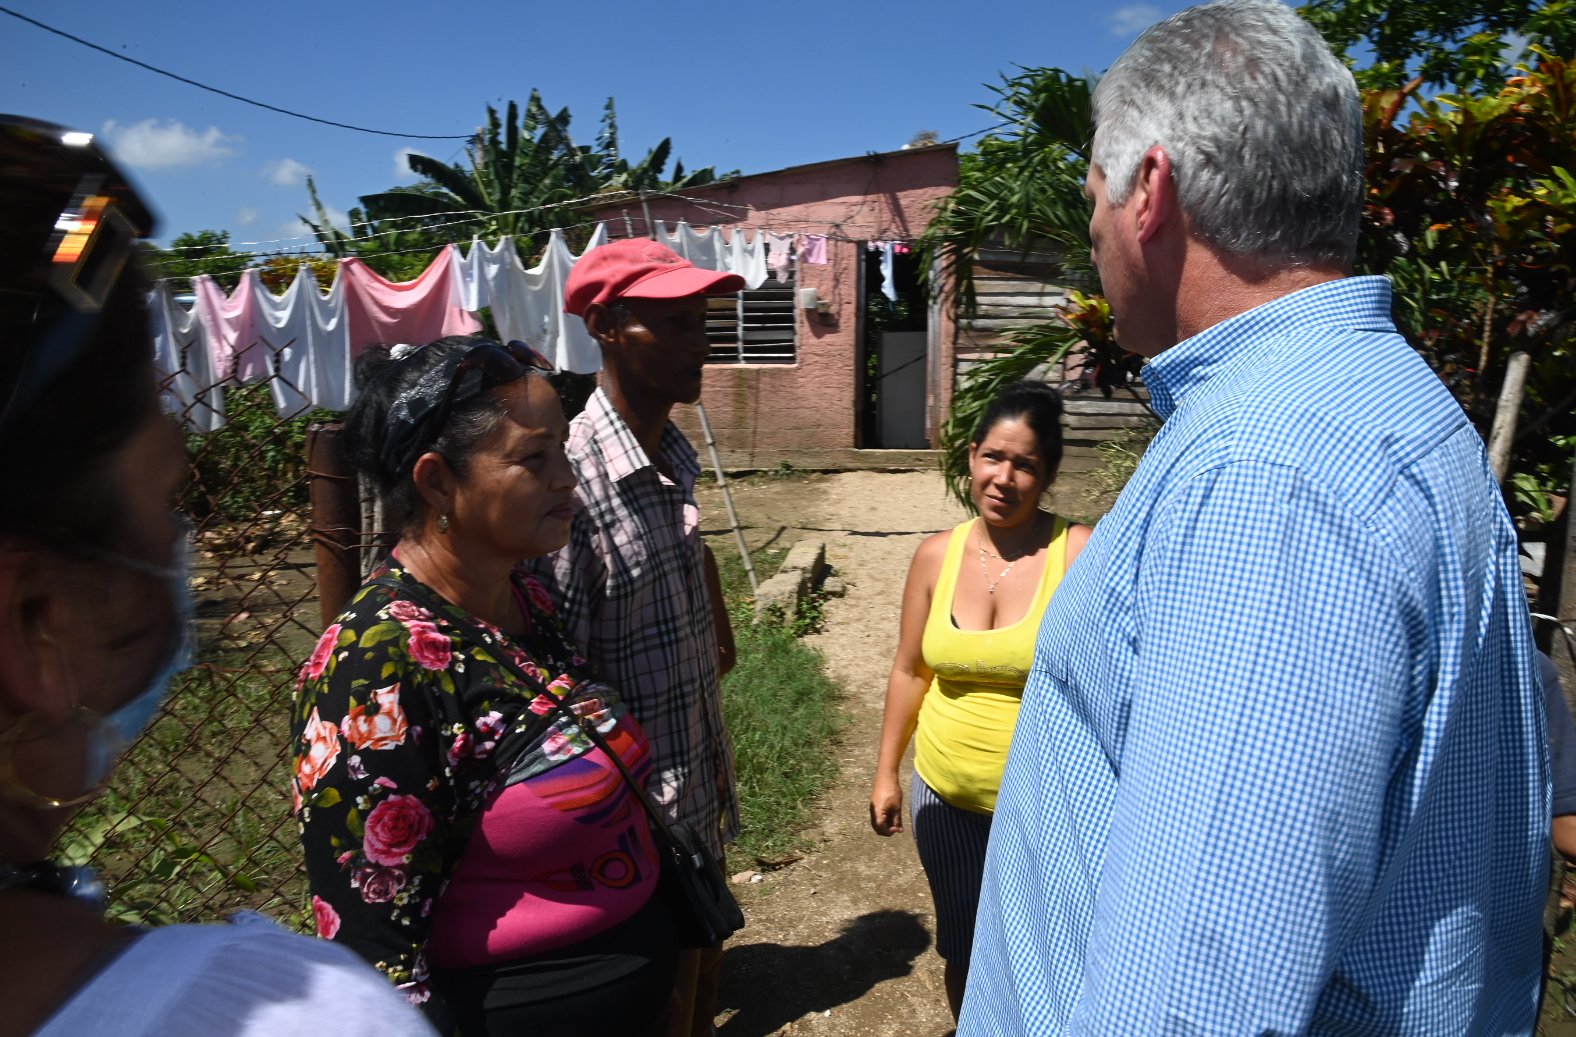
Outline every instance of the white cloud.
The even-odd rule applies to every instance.
[[[254,224],[258,219],[260,214],[256,209],[248,206],[239,209],[235,218],[238,225],[243,226],[248,226]]]
[[[260,173],[278,187],[294,187],[302,185],[313,170],[299,161],[288,157],[267,164]]]
[[[102,132],[111,142],[115,156],[129,166],[142,169],[162,169],[209,164],[234,154],[242,138],[223,134],[217,127],[209,126],[205,131],[198,131],[172,119],[164,123],[152,118],[127,126],[120,126],[112,120],[105,123]]]
[[[1154,5],[1146,3],[1136,3],[1120,7],[1110,13],[1106,19],[1112,35],[1123,37],[1136,35],[1159,20],[1162,14],[1161,10]]]
[[[410,147],[401,147],[395,151],[393,156],[394,176],[397,181],[414,181],[420,177],[410,169],[407,158],[410,154],[419,154],[425,156],[425,153]]]

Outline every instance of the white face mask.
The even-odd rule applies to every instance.
[[[176,640],[166,660],[138,695],[101,718],[102,722],[94,730],[88,752],[84,788],[97,788],[105,781],[123,753],[152,722],[167,695],[174,677],[191,665],[195,653],[194,602],[190,587],[190,568],[192,527],[189,521],[182,517],[178,521],[182,529],[176,540],[174,564],[167,568],[110,552],[94,552],[103,560],[157,576],[165,580],[170,594],[177,627]]]

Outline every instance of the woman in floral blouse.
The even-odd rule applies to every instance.
[[[657,855],[646,818],[619,769],[583,732],[592,725],[639,782],[651,771],[646,737],[609,688],[586,681],[583,661],[565,641],[544,588],[515,567],[520,560],[556,550],[569,536],[574,479],[563,450],[567,428],[555,392],[536,369],[546,364],[523,346],[471,337],[444,339],[417,350],[373,351],[359,363],[360,394],[346,421],[345,438],[352,461],[378,484],[387,514],[402,526],[390,563],[372,575],[323,635],[301,673],[294,713],[294,788],[319,936],[345,943],[384,971],[444,1033],[651,1033],[662,1016],[676,957],[669,909],[656,897]]]

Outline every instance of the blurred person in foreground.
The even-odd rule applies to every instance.
[[[653,240],[636,238],[601,245],[578,260],[565,286],[565,311],[581,317],[602,351],[601,384],[572,423],[568,451],[579,483],[573,532],[567,548],[538,563],[537,570],[559,589],[566,629],[599,674],[621,690],[652,741],[656,770],[650,791],[673,819],[691,825],[720,861],[739,824],[732,749],[721,708],[721,680],[734,661],[734,645],[714,557],[700,537],[700,514],[693,491],[701,468],[694,448],[670,418],[673,407],[698,402],[709,348],[706,333],[707,296],[735,292],[745,285],[738,275],[700,269]],[[681,956],[668,1037],[705,1037],[713,1030],[722,948],[689,949]]]
[[[0,495],[0,976],[4,976],[0,1035],[297,1035],[310,1032],[370,1035],[429,1034],[425,1023],[352,954],[282,930],[257,914],[242,913],[226,925],[179,925],[150,930],[112,925],[103,918],[102,887],[85,869],[64,869],[47,860],[53,841],[78,807],[98,794],[119,756],[156,715],[173,678],[190,660],[192,631],[184,522],[169,512],[170,502],[187,469],[180,434],[159,411],[144,283],[131,261],[135,240],[153,231],[150,212],[87,135],[13,116],[0,116],[0,387],[0,442],[5,490]]]
[[[1531,1034],[1539,986],[1540,919],[1548,867],[1550,784],[1542,698],[1513,530],[1477,432],[1450,393],[1393,328],[1388,280],[1350,276],[1364,196],[1362,110],[1351,74],[1292,9],[1268,0],[1230,0],[1189,9],[1146,31],[1097,83],[1089,183],[1093,256],[1125,347],[1151,358],[1143,377],[1164,426],[1048,608],[998,800],[960,1035],[1032,1033]]]
[[[610,687],[589,681],[585,661],[562,633],[552,598],[519,562],[560,548],[569,537],[575,479],[563,448],[568,429],[544,359],[525,346],[467,335],[415,348],[373,349],[358,360],[358,395],[344,423],[346,456],[374,485],[400,536],[388,562],[369,576],[304,665],[294,712],[296,800],[319,935],[348,945],[384,971],[444,1034],[649,1035],[656,1031],[668,1001],[677,955],[669,906],[655,893],[659,860],[647,817],[626,777],[644,783],[651,770],[650,744]]]
[[[984,859],[996,799],[1042,612],[1093,530],[1039,508],[1056,476],[1062,454],[1061,399],[1055,387],[1035,380],[1007,385],[988,405],[975,431],[968,456],[970,498],[977,517],[926,539],[916,551],[905,586],[898,647],[888,683],[879,753],[869,806],[872,829],[883,837],[902,831],[901,761],[911,738],[916,743],[911,806],[914,841],[936,905],[936,949],[944,961],[944,990],[954,1019],[962,1008]]]

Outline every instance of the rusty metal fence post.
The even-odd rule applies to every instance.
[[[360,583],[361,510],[357,478],[344,455],[340,440],[343,425],[338,422],[314,423],[307,431],[308,476],[311,513],[311,536],[316,549],[317,586],[322,624],[326,628],[343,609]]]

